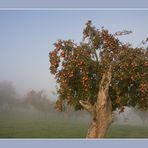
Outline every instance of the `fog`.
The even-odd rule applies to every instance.
[[[55,103],[57,96],[56,92],[54,91],[52,91],[49,93],[53,95],[48,95],[48,93],[44,90],[37,90],[39,91],[32,89],[30,90],[23,95],[19,95],[19,91],[18,93],[17,90],[14,86],[12,82],[7,81],[3,81],[1,82],[0,83],[0,115],[6,116],[8,115],[12,117],[17,115],[22,116],[29,117],[31,116],[37,118],[45,118],[54,120],[58,120],[60,119],[70,121],[68,120],[74,121],[79,120],[83,122],[84,121],[89,121],[89,117],[85,111],[78,111],[76,112],[71,108],[70,107],[65,110],[65,112],[60,112],[55,109]]]
[[[90,116],[87,112],[83,111],[74,111],[73,108],[68,107],[65,111],[66,112],[60,112],[55,110],[55,99],[57,96],[56,92],[50,92],[53,96],[47,95],[49,93],[44,90],[41,90],[37,91],[32,89],[27,92],[22,96],[18,95],[17,89],[14,86],[13,82],[6,81],[2,81],[1,83],[0,81],[0,116],[2,115],[7,117],[7,116],[9,112],[9,117],[11,116],[12,117],[16,115],[28,117],[32,116],[34,118],[41,118],[55,120],[58,122],[60,120],[70,121],[75,122],[84,122],[89,124],[90,120]],[[146,126],[148,125],[148,112],[146,112],[134,109],[135,108],[130,108],[126,107],[124,112],[122,113],[117,112],[119,111],[115,111],[113,114],[113,124],[131,125]]]

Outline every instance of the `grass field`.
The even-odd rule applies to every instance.
[[[6,114],[4,115],[0,115],[0,138],[85,138],[88,126],[88,123],[84,122],[76,121],[67,121],[62,118],[57,119],[45,117],[32,116],[28,115],[27,116],[19,115],[10,115]],[[148,127],[133,126],[127,125],[112,125],[107,134],[106,138],[148,138]]]

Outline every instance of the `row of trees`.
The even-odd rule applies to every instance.
[[[55,109],[55,102],[50,99],[43,90],[38,91],[32,90],[28,91],[23,97],[19,97],[12,82],[4,81],[5,82],[0,82],[0,114],[3,114],[7,112],[12,113],[18,113],[24,115],[22,114],[34,113],[38,115],[39,117],[43,116],[43,118],[45,117],[55,119],[61,117],[59,118],[63,118],[64,116],[64,120],[73,119],[78,119],[78,118],[87,115],[83,112],[81,113],[77,112],[76,114],[73,109],[69,108],[67,108],[63,114],[59,115],[57,111]]]
[[[32,90],[26,93],[24,97],[21,98],[18,96],[14,86],[12,82],[4,81],[5,82],[0,82],[0,109],[1,111],[12,110],[12,109],[15,110],[21,108],[26,108],[26,107],[30,108],[43,112],[48,112],[52,109],[53,111],[53,103],[45,93],[43,90],[39,91]]]

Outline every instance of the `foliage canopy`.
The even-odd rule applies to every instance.
[[[111,67],[112,79],[110,84],[109,93],[112,102],[112,106],[113,110],[118,108],[123,112],[124,106],[128,106],[137,107],[141,109],[146,109],[148,106],[148,48],[142,47],[136,47],[136,48],[129,44],[123,43],[119,40],[118,36],[128,34],[132,32],[128,31],[116,32],[115,34],[111,34],[108,30],[103,28],[99,29],[95,28],[90,21],[88,21],[83,31],[83,40],[78,45],[71,40],[59,40],[54,44],[55,48],[52,52],[49,53],[50,70],[53,75],[54,73],[58,86],[58,90],[59,97],[56,103],[56,108],[62,111],[67,105],[71,105],[77,110],[83,109],[78,100],[87,100],[93,105],[95,105],[99,89],[100,82],[103,74]],[[147,38],[145,42],[148,40]]]

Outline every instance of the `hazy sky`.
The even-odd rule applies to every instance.
[[[114,32],[125,29],[134,31],[132,32],[134,33],[121,39],[126,41],[131,41],[134,45],[138,45],[140,41],[148,36],[148,32],[147,28],[148,24],[148,11],[65,11],[54,11],[48,10],[50,11],[0,11],[0,81],[7,80],[14,82],[14,84],[18,91],[22,94],[32,88],[38,90],[44,88],[49,94],[51,90],[55,90],[55,82],[49,71],[48,53],[52,50],[54,42],[58,39],[73,39],[78,42],[81,41],[82,33],[84,25],[87,20],[92,20],[95,26],[99,27],[103,26]]]

